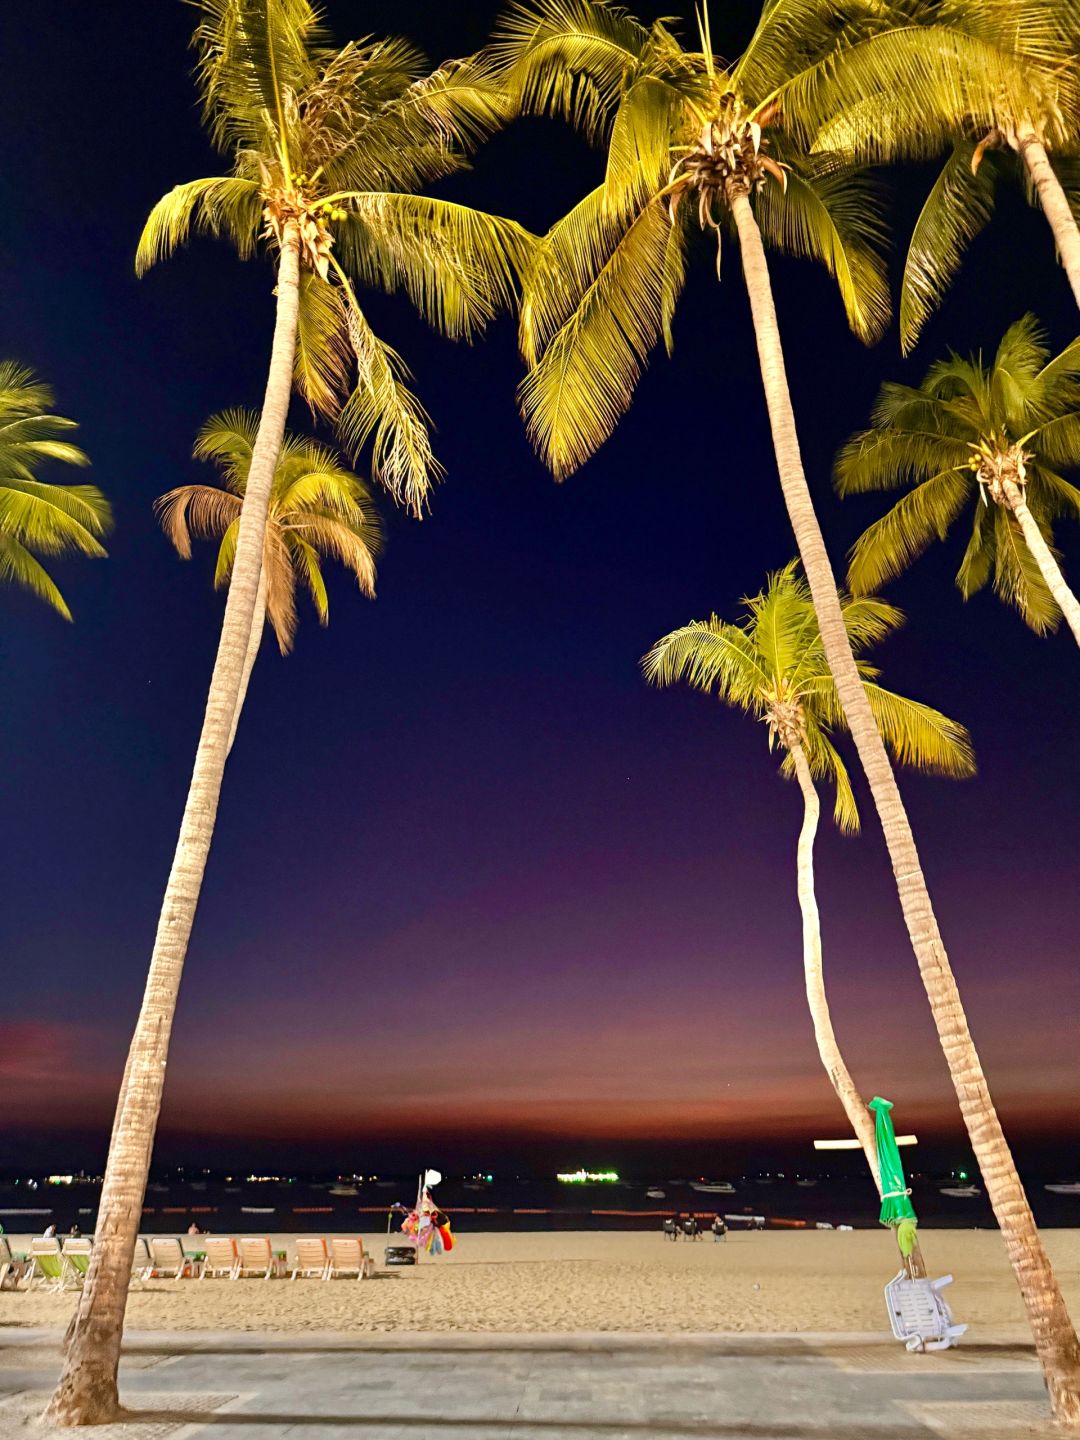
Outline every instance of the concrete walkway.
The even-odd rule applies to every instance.
[[[881,1336],[352,1335],[133,1332],[121,1367],[121,1391],[131,1418],[91,1432],[97,1440],[352,1440],[895,1440],[1020,1440],[1054,1435],[1034,1354],[1019,1342],[973,1343],[943,1355],[912,1356]],[[35,1423],[59,1367],[57,1333],[14,1326],[0,1332],[0,1437],[66,1435]]]

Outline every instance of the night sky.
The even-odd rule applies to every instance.
[[[676,358],[655,356],[628,419],[584,471],[557,487],[531,453],[513,403],[520,370],[509,320],[473,349],[432,338],[404,301],[368,296],[369,317],[414,369],[448,473],[423,524],[390,512],[377,602],[365,601],[333,570],[328,631],[306,610],[292,657],[264,642],[232,759],[180,998],[158,1153],[164,1159],[278,1158],[282,1165],[457,1164],[651,1164],[668,1147],[716,1173],[729,1155],[845,1129],[816,1055],[803,993],[793,854],[802,805],[768,753],[763,728],[697,694],[647,689],[637,658],[671,626],[736,606],[794,552],[776,478],[737,250],[729,248],[719,288],[704,244],[676,323]],[[192,762],[223,607],[212,587],[213,546],[181,563],[154,524],[152,498],[205,472],[188,458],[196,430],[214,409],[260,403],[272,324],[271,270],[204,239],[137,281],[132,256],[146,211],[173,183],[223,169],[200,131],[187,44],[195,12],[173,0],[45,1],[0,13],[5,92],[0,205],[1,353],[31,364],[56,387],[58,412],[74,417],[118,519],[108,560],[57,566],[74,626],[11,588],[0,594],[0,830],[3,840],[0,1162],[100,1165]],[[877,652],[888,682],[967,723],[981,764],[972,783],[901,777],[930,886],[990,1082],[1009,1130],[1023,1147],[1053,1132],[1076,1168],[1078,1073],[1076,651],[1067,632],[1042,642],[989,593],[965,605],[951,583],[964,541],[958,533],[888,593],[909,612],[909,627]],[[1044,221],[1003,189],[997,217],[911,362],[901,362],[895,329],[871,352],[850,336],[828,276],[806,263],[774,260],[775,290],[807,466],[834,563],[884,501],[838,502],[828,480],[835,448],[860,425],[883,378],[917,378],[945,348],[993,347],[1006,325],[1032,308],[1061,348],[1078,321]],[[899,1127],[939,1137],[943,1155],[963,1153],[962,1133],[874,817],[864,802],[865,836],[853,841],[823,826],[817,854],[827,973],[837,1031],[861,1087],[894,1099]],[[561,125],[529,120],[485,147],[472,173],[440,188],[542,231],[596,181],[601,161]],[[497,6],[334,0],[328,15],[337,39],[403,30],[437,61],[482,43]],[[749,33],[750,9],[733,4],[713,19],[717,48],[734,53]],[[929,177],[911,172],[899,181],[895,219],[901,243]],[[1080,538],[1063,526],[1058,539],[1080,575]]]

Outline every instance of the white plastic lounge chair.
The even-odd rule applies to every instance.
[[[91,1253],[91,1239],[84,1237],[69,1237],[64,1240],[62,1246],[62,1255],[66,1270],[66,1278],[77,1287],[81,1287],[84,1282],[89,1268]]]
[[[307,1277],[312,1276],[325,1280],[329,1278],[330,1259],[325,1239],[321,1237],[298,1237],[295,1243],[296,1251],[296,1263],[290,1278],[295,1281],[299,1276]]]
[[[195,1263],[185,1253],[179,1239],[168,1237],[152,1237],[149,1242],[151,1261],[150,1278],[162,1278],[181,1279],[195,1274]]]
[[[239,1239],[239,1257],[235,1277],[240,1278],[250,1275],[256,1275],[265,1280],[269,1280],[278,1268],[269,1239],[265,1237],[248,1237]]]
[[[927,1278],[912,1279],[901,1270],[884,1289],[893,1334],[912,1352],[944,1350],[955,1345],[968,1328],[966,1324],[955,1324],[949,1306],[940,1292],[953,1281],[951,1274],[932,1281]]]
[[[334,1237],[330,1242],[330,1258],[327,1278],[355,1275],[359,1279],[364,1279],[374,1271],[374,1259],[365,1253],[362,1242],[358,1239]]]
[[[142,1283],[149,1277],[152,1267],[151,1259],[147,1242],[143,1237],[137,1237],[133,1254],[131,1272],[131,1283]]]
[[[229,1279],[237,1278],[238,1258],[236,1241],[228,1237],[204,1237],[201,1244],[205,1254],[200,1278],[204,1279],[208,1276],[223,1276]]]
[[[38,1237],[31,1240],[30,1249],[30,1265],[28,1281],[28,1290],[37,1287],[59,1291],[65,1288],[67,1273],[59,1241],[55,1238]]]

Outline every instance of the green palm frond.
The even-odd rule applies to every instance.
[[[1080,489],[1044,465],[1031,465],[1028,472],[1027,496],[1029,507],[1048,521],[1064,518],[1080,520]],[[1073,451],[1073,464],[1080,464],[1080,435]]]
[[[628,85],[615,113],[608,145],[605,178],[601,193],[605,212],[619,217],[646,200],[665,184],[671,164],[672,145],[685,109],[683,96],[666,78],[646,72]]]
[[[298,534],[291,532],[285,536],[294,569],[307,588],[320,623],[325,626],[329,621],[329,600],[318,552]]]
[[[628,78],[632,77],[649,42],[649,31],[620,8],[600,0],[515,0],[500,20],[490,49],[498,74],[522,112],[552,114],[568,120],[593,140],[605,138]]]
[[[563,479],[581,466],[608,436],[629,406],[648,356],[664,332],[680,277],[674,276],[669,251],[671,224],[663,207],[654,200],[627,224],[601,267],[584,290],[571,318],[563,324],[519,387],[519,401],[531,440],[556,477]],[[541,306],[541,290],[525,299],[535,318]]]
[[[9,582],[28,590],[69,620],[73,618],[58,588],[36,557],[78,554],[99,558],[107,554],[100,542],[112,527],[111,506],[97,487],[85,484],[67,485],[44,482],[36,477],[41,466],[51,460],[83,467],[90,463],[82,449],[63,437],[77,428],[76,422],[50,413],[54,398],[52,390],[28,368],[11,360],[0,362],[0,583]]]
[[[851,174],[828,162],[809,162],[793,164],[787,173],[786,186],[766,185],[755,195],[754,210],[764,239],[778,251],[820,261],[837,283],[851,329],[865,343],[874,343],[886,330],[892,310],[883,251],[886,237],[881,188],[868,176]]]
[[[187,240],[192,230],[216,237],[224,236],[232,242],[242,260],[248,258],[254,251],[262,225],[263,202],[258,183],[250,178],[235,176],[217,176],[178,184],[156,203],[149,214],[138,244],[135,263],[136,273],[142,275],[157,262],[166,259]]]
[[[970,500],[974,484],[969,474],[951,468],[922,482],[899,500],[886,514],[869,526],[852,548],[849,557],[847,583],[856,594],[869,594],[904,572],[936,540],[944,540],[950,526]]]
[[[347,312],[338,289],[310,270],[305,270],[301,276],[294,375],[296,387],[314,413],[332,420],[336,419],[350,387],[353,353],[348,337]]]
[[[277,150],[286,140],[286,106],[315,81],[314,50],[323,40],[315,9],[305,0],[197,0],[203,17],[192,41],[199,54],[197,75],[203,97],[204,117],[214,143],[225,153],[237,148]]]
[[[992,586],[999,598],[1016,610],[1024,621],[1036,634],[1045,635],[1055,631],[1060,621],[1060,611],[1036,562],[1025,542],[1018,523],[1004,509],[995,508],[993,519],[993,563]],[[1055,559],[1060,563],[1060,552],[1052,545],[1052,533],[1042,517],[1031,511]]]
[[[431,197],[383,192],[349,192],[337,198],[348,205],[348,219],[339,230],[339,252],[346,267],[362,281],[389,291],[403,290],[432,326],[451,338],[473,338],[498,312],[513,305],[521,276],[531,262],[536,239],[515,222]]]
[[[71,621],[73,617],[59,590],[44,568],[27,548],[16,539],[0,530],[0,584],[12,584],[27,590],[50,606],[66,620]]]
[[[432,453],[428,416],[422,404],[409,387],[410,371],[396,351],[377,337],[358,307],[349,307],[350,334],[358,365],[357,384],[342,410],[338,424],[339,435],[348,453],[355,457],[370,440],[372,447],[372,476],[419,518],[429,503],[431,490],[445,472]]]
[[[973,143],[964,140],[956,144],[925,201],[914,228],[905,264],[900,303],[901,347],[905,354],[911,351],[931,314],[935,311],[960,267],[965,250],[992,218],[996,172],[992,157],[986,157],[976,173],[972,172]]]
[[[918,483],[946,470],[962,468],[970,461],[971,452],[964,440],[932,432],[903,429],[878,428],[857,433],[842,448],[835,461],[834,476],[837,491],[841,496],[875,491],[896,489],[908,483]]]
[[[798,740],[814,778],[832,785],[835,791],[834,819],[843,832],[858,829],[858,814],[847,770],[831,737],[847,723],[827,660],[809,587],[794,562],[769,576],[765,589],[744,601],[740,621],[731,624],[716,617],[682,626],[657,641],[641,662],[646,679],[660,687],[685,683],[770,724],[770,747],[775,737],[786,746],[785,729],[798,714]],[[877,670],[864,659],[859,662],[866,692],[882,736],[900,764],[957,778],[974,773],[974,759],[967,730],[930,707],[887,690],[877,683]],[[903,624],[903,612],[879,598],[841,595],[841,607],[852,650],[860,655]],[[785,753],[780,770],[789,779],[796,773],[790,753]]]

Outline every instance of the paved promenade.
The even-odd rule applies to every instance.
[[[912,1356],[881,1336],[760,1336],[494,1335],[280,1336],[238,1332],[167,1334],[131,1333],[121,1371],[121,1392],[131,1418],[93,1431],[94,1440],[366,1440],[940,1440],[1022,1440],[1053,1435],[1033,1352],[1020,1342],[974,1343],[944,1355]],[[15,1326],[0,1331],[0,1437],[70,1435],[35,1423],[59,1367],[58,1333]]]

